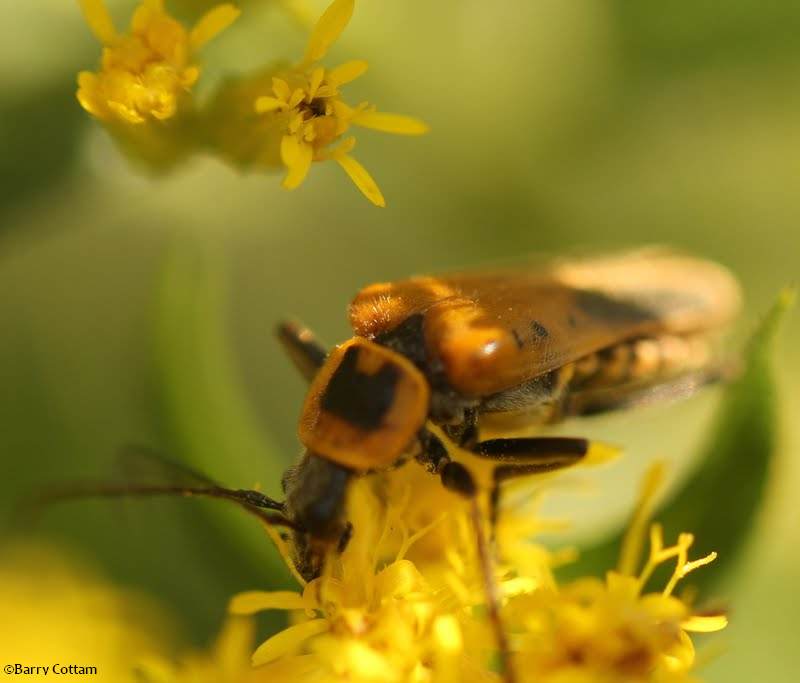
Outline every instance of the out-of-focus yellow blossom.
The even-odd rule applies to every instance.
[[[265,641],[253,654],[253,663],[270,680],[358,681],[393,682],[440,682],[495,680],[492,675],[465,649],[463,620],[470,615],[466,607],[451,599],[452,594],[434,588],[416,565],[406,558],[407,552],[425,529],[409,534],[396,510],[382,505],[371,487],[373,483],[362,479],[353,486],[349,508],[355,532],[344,553],[330,559],[322,576],[305,585],[303,592],[245,592],[234,597],[230,606],[231,613],[243,615],[269,609],[289,610],[293,616],[293,625]],[[392,539],[395,535],[401,538],[399,545]],[[396,547],[387,558],[386,550]],[[486,651],[485,643],[478,651]]]
[[[312,32],[303,61],[294,67],[280,70],[272,75],[270,88],[254,101],[255,111],[264,116],[270,129],[279,133],[280,158],[287,171],[282,185],[287,189],[297,188],[306,177],[313,161],[334,160],[341,166],[362,193],[377,206],[385,206],[385,200],[377,184],[363,166],[349,154],[355,146],[355,138],[342,136],[354,125],[402,135],[419,135],[427,132],[427,126],[419,120],[406,116],[379,112],[365,102],[352,108],[342,100],[340,88],[363,74],[367,69],[367,62],[354,59],[329,70],[318,64],[351,20],[355,0],[334,0],[318,21]]]
[[[660,464],[647,475],[631,528],[622,550],[619,571],[608,571],[605,580],[592,577],[583,578],[562,586],[539,584],[540,589],[519,591],[508,602],[503,613],[512,635],[517,670],[523,673],[522,680],[548,683],[579,682],[591,683],[693,681],[692,671],[695,661],[694,647],[688,632],[711,632],[723,629],[727,624],[726,615],[695,613],[687,602],[673,595],[677,582],[694,570],[713,561],[715,552],[696,560],[688,560],[688,552],[694,540],[692,534],[682,533],[674,545],[664,546],[661,526],[650,526],[650,554],[642,569],[634,573],[647,519],[661,474]],[[674,559],[674,571],[663,589],[657,592],[647,592],[648,583],[657,567]]]
[[[548,589],[518,594],[509,601],[504,613],[512,633],[518,671],[525,673],[522,680],[539,681],[590,681],[599,683],[617,681],[690,681],[694,658],[694,649],[688,631],[712,632],[724,628],[727,622],[724,615],[703,615],[693,613],[689,605],[672,594],[676,582],[694,569],[714,560],[713,554],[692,562],[687,559],[687,553],[693,539],[690,534],[682,534],[675,546],[663,547],[660,529],[656,524],[652,532],[650,557],[643,571],[637,577],[610,571],[604,580],[591,577],[578,580],[554,590]],[[656,566],[671,559],[677,559],[675,571],[664,589],[659,592],[646,592],[644,587]]]
[[[196,152],[203,151],[222,157],[238,168],[286,168],[283,186],[293,190],[303,182],[313,161],[333,160],[341,166],[363,194],[379,207],[386,203],[374,179],[351,154],[356,138],[345,135],[353,125],[404,135],[418,135],[427,131],[427,125],[411,117],[379,112],[365,102],[352,107],[343,101],[340,89],[366,71],[367,63],[357,59],[328,70],[319,63],[350,21],[355,0],[335,0],[314,25],[303,61],[291,67],[282,62],[224,82],[204,105],[196,108],[191,92],[200,75],[197,50],[236,20],[240,12],[232,3],[219,4],[208,10],[190,30],[165,11],[164,0],[142,0],[132,17],[128,33],[118,33],[103,0],[79,0],[89,27],[104,47],[99,71],[79,73],[77,98],[84,109],[102,122],[131,160],[144,162],[152,171],[164,171]],[[281,4],[304,24],[305,6],[296,0],[283,0]]]
[[[79,0],[88,25],[103,46],[101,66],[97,73],[84,71],[79,74],[77,98],[84,109],[101,121],[136,126],[155,121],[162,122],[170,119],[189,106],[189,91],[199,78],[200,69],[196,61],[196,52],[235,20],[240,11],[231,4],[220,4],[203,15],[193,28],[188,29],[167,13],[163,0],[143,0],[134,13],[128,34],[121,34],[115,29],[104,0]]]
[[[253,9],[259,9],[267,4],[272,4],[278,7],[301,29],[306,31],[312,27],[317,16],[312,0],[236,0],[235,4],[247,13]],[[171,4],[178,7],[183,7],[198,12],[209,9],[215,5],[218,0],[171,0]]]
[[[163,656],[168,640],[163,617],[143,597],[113,586],[49,548],[34,546],[3,546],[0,564],[0,603],[2,610],[0,629],[4,665],[51,666],[55,664],[97,667],[97,674],[78,677],[110,683],[141,683],[134,670],[144,654]],[[48,675],[42,673],[17,676],[21,681],[49,681],[54,678],[52,669]]]
[[[142,657],[136,667],[139,683],[266,683],[270,680],[251,666],[250,656],[254,642],[254,625],[251,620],[244,618],[230,617],[224,625],[209,652],[194,652],[177,658],[146,656]]]

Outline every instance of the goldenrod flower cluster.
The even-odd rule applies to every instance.
[[[344,552],[331,551],[320,576],[307,582],[294,572],[300,587],[294,591],[247,591],[231,597],[228,620],[209,652],[175,653],[142,603],[98,580],[91,581],[53,556],[36,551],[23,562],[0,565],[0,591],[12,628],[2,638],[34,662],[46,641],[47,653],[61,652],[75,660],[89,653],[115,681],[135,680],[146,683],[252,683],[309,681],[332,683],[694,683],[696,663],[692,634],[717,631],[728,625],[724,612],[694,609],[692,598],[675,594],[679,580],[715,559],[715,554],[690,560],[693,535],[683,532],[672,545],[665,542],[660,525],[650,523],[654,496],[664,473],[655,465],[645,480],[617,565],[602,577],[588,576],[565,583],[558,581],[558,565],[575,558],[573,553],[544,548],[531,534],[560,527],[540,518],[536,511],[549,482],[509,492],[495,525],[490,525],[478,505],[447,492],[422,468],[409,464],[394,471],[364,476],[351,485],[347,509],[354,531]],[[251,616],[263,610],[279,610],[288,614],[289,626],[256,645]],[[266,528],[292,570],[292,549],[271,525]],[[480,538],[494,539],[488,582]],[[504,636],[506,653],[499,651],[498,623]],[[672,567],[666,576],[656,570],[665,565]],[[498,606],[493,618],[492,592]],[[640,558],[649,539],[649,552]],[[38,638],[46,627],[45,642]]]
[[[373,204],[385,207],[385,200],[375,180],[351,154],[356,139],[348,133],[353,125],[401,135],[421,135],[428,127],[415,118],[381,112],[365,102],[352,106],[344,101],[341,89],[368,70],[365,60],[352,60],[331,69],[320,63],[349,23],[354,9],[355,0],[334,0],[313,27],[303,59],[291,67],[282,63],[267,65],[253,73],[238,75],[219,86],[214,94],[200,102],[193,93],[202,72],[199,55],[204,46],[240,18],[240,9],[227,2],[209,9],[191,28],[184,25],[168,13],[164,0],[142,0],[134,12],[127,33],[116,29],[103,0],[79,0],[86,22],[103,47],[99,71],[79,73],[77,98],[83,108],[106,127],[123,150],[132,158],[157,171],[166,170],[199,151],[212,154],[243,170],[285,170],[283,188],[296,189],[306,177],[313,161],[334,160]]]
[[[441,498],[433,520],[421,527],[408,526],[420,504],[409,495],[417,471],[409,465],[404,473],[406,493],[400,493],[393,474],[362,479],[352,488],[349,513],[356,532],[344,553],[330,557],[322,576],[302,586],[299,592],[246,592],[232,598],[229,611],[240,616],[264,610],[286,610],[292,625],[262,643],[253,653],[253,663],[268,680],[407,683],[512,680],[510,671],[499,671],[497,641],[488,615],[490,611],[474,525],[463,502]],[[699,613],[673,592],[678,581],[695,569],[714,560],[714,555],[690,561],[691,534],[682,534],[674,545],[665,545],[659,525],[650,526],[650,553],[641,570],[622,565],[638,563],[639,532],[654,488],[651,477],[624,549],[620,567],[601,578],[590,577],[559,585],[554,569],[566,556],[552,552],[519,533],[530,525],[530,511],[505,510],[496,532],[500,558],[493,577],[499,590],[500,616],[511,649],[509,667],[516,681],[548,682],[693,681],[694,646],[688,633],[716,631],[728,623],[722,613]],[[656,567],[674,561],[672,576],[659,588],[650,585]],[[419,485],[424,489],[424,473],[419,472]],[[425,540],[436,536],[433,546]]]

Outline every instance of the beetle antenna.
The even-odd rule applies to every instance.
[[[254,490],[241,489],[235,490],[217,486],[182,486],[178,485],[122,484],[95,482],[74,482],[52,487],[39,492],[21,503],[19,518],[30,520],[36,518],[43,508],[58,503],[82,499],[171,496],[188,498],[193,497],[204,497],[230,501],[268,524],[298,530],[298,526],[286,517],[284,504]]]

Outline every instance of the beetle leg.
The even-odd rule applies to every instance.
[[[500,594],[495,575],[495,563],[490,544],[484,528],[485,516],[480,507],[478,496],[478,489],[470,472],[463,464],[452,460],[442,439],[428,429],[424,429],[421,436],[423,451],[416,459],[432,474],[438,475],[445,488],[469,499],[471,506],[471,521],[476,534],[477,555],[480,560],[486,598],[487,612],[494,631],[503,671],[503,680],[507,683],[516,683],[517,679],[512,661],[510,647],[500,613]]]
[[[472,452],[476,455],[500,462],[493,472],[493,485],[490,495],[490,520],[492,529],[496,526],[500,496],[500,489],[502,482],[521,476],[553,471],[573,465],[586,456],[590,445],[588,439],[567,437],[534,437],[530,438],[499,438],[477,443]]]
[[[311,381],[318,370],[323,364],[327,356],[327,351],[316,339],[314,335],[308,328],[301,324],[293,321],[283,321],[278,326],[276,332],[278,338],[290,359],[306,380]]]
[[[586,438],[564,437],[528,437],[526,438],[500,438],[488,440],[477,443],[471,451],[477,456],[510,465],[536,465],[541,467],[543,471],[560,467],[571,464],[585,456],[589,450],[589,442]]]

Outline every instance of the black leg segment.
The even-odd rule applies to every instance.
[[[490,497],[490,527],[494,528],[497,521],[502,482],[519,477],[555,471],[575,464],[586,456],[590,445],[588,439],[565,437],[536,437],[534,438],[504,438],[489,440],[477,444],[475,451],[476,455],[488,458],[499,463],[493,472],[493,485]]]
[[[573,462],[584,457],[589,449],[589,440],[581,438],[561,437],[534,437],[532,438],[501,438],[484,441],[477,444],[473,451],[476,455],[500,462],[512,464],[544,464],[553,461],[565,461]]]
[[[323,364],[327,356],[327,351],[316,339],[312,332],[302,324],[292,321],[284,321],[278,325],[276,332],[279,339],[290,359],[306,380],[311,381],[318,370]]]

